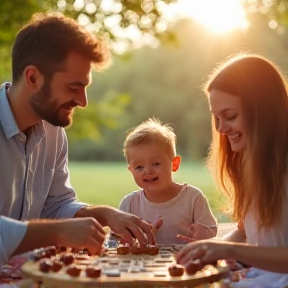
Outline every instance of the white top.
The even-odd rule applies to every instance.
[[[197,188],[187,184],[184,184],[179,194],[175,198],[163,203],[156,203],[148,201],[145,196],[143,189],[130,193],[123,198],[119,206],[120,210],[137,215],[139,217],[153,224],[155,224],[158,218],[163,217],[163,225],[158,230],[156,234],[156,244],[173,244],[182,243],[182,241],[177,239],[177,234],[180,234],[189,237],[191,230],[191,224],[196,223],[200,223],[209,226],[214,226],[217,224],[208,204],[207,200],[202,191]]]
[[[288,246],[288,202],[287,204],[288,196],[288,173],[285,180],[286,194],[286,200],[283,204],[284,207],[282,215],[282,219],[279,224],[275,224],[270,228],[262,228],[258,230],[256,221],[253,215],[253,210],[249,211],[246,216],[244,220],[245,231],[247,239],[247,243],[252,245],[265,246]]]
[[[247,243],[251,245],[264,246],[288,246],[288,202],[288,173],[285,180],[286,194],[286,199],[283,203],[283,208],[282,219],[278,225],[274,225],[270,228],[265,228],[257,229],[257,223],[254,217],[254,213],[252,209],[248,212],[244,220],[245,231],[247,239]],[[232,287],[239,287],[272,288],[276,288],[283,287],[288,284],[288,274],[283,274],[270,272],[263,270],[255,268],[251,268],[249,273],[252,278],[240,281],[237,286],[236,284]]]

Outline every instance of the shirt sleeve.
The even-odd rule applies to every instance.
[[[72,218],[78,210],[84,207],[90,206],[89,204],[79,201],[77,197],[76,193],[71,184],[70,179],[68,165],[68,144],[66,135],[64,129],[59,129],[58,142],[57,146],[59,151],[58,155],[52,182],[49,191],[48,195],[45,201],[44,206],[41,213],[41,218]]]
[[[27,230],[28,223],[15,220],[4,216],[0,216],[0,267],[7,262],[21,242],[25,235]]]
[[[130,213],[130,208],[129,210],[130,204],[129,205],[130,201],[130,200],[128,196],[128,195],[124,197],[121,201],[119,205],[118,209],[125,212]]]
[[[195,201],[194,215],[192,216],[194,217],[193,222],[196,223],[203,224],[212,227],[217,227],[217,222],[211,210],[207,200],[203,193],[201,191],[197,197]]]

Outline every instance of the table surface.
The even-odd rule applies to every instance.
[[[0,288],[14,288],[18,287],[25,288],[42,288],[40,285],[36,284],[30,279],[24,279],[14,284],[0,284]],[[216,238],[220,238],[219,239],[224,235],[235,229],[237,227],[237,223],[219,223],[218,228],[218,230]],[[230,287],[228,283],[228,287],[226,283],[223,284],[221,283],[215,283],[210,287],[213,288]]]

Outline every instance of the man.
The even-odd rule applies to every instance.
[[[113,232],[132,242],[132,236],[137,238],[141,244],[154,243],[154,237],[148,224],[137,217],[106,206],[94,207],[78,201],[75,192],[70,184],[67,158],[68,148],[66,135],[63,128],[71,124],[73,111],[76,106],[85,107],[87,104],[86,88],[91,82],[91,72],[93,67],[100,69],[105,66],[109,58],[109,53],[103,43],[83,28],[75,21],[60,14],[35,14],[31,21],[19,31],[12,49],[12,83],[4,83],[0,91],[0,193],[1,197],[0,206],[0,259],[7,259],[13,254],[52,244],[73,245],[77,247],[89,246],[93,253],[98,253],[104,240],[103,226],[109,226]],[[31,221],[27,224],[16,220],[23,221],[40,218],[86,218],[84,219]],[[8,241],[12,236],[18,241]]]

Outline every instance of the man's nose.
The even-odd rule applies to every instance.
[[[82,92],[82,93],[78,95],[76,102],[78,103],[78,106],[83,107],[83,108],[87,106],[88,102],[87,95],[86,91]]]

